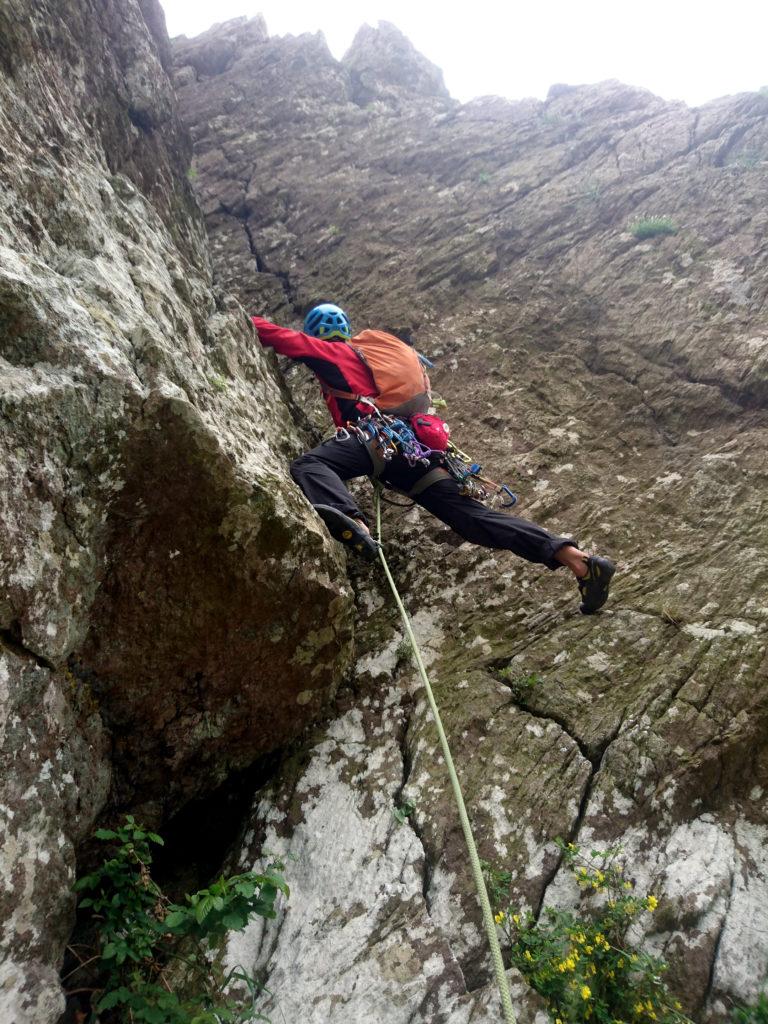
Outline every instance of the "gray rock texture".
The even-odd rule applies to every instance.
[[[76,853],[99,816],[129,809],[156,825],[265,753],[283,752],[273,780],[258,793],[230,863],[245,867],[282,853],[294,893],[275,921],[232,937],[221,954],[267,980],[261,1007],[273,1017],[340,1024],[483,1024],[499,1017],[475,897],[435,733],[390,600],[376,567],[348,565],[287,474],[318,420],[315,384],[303,372],[286,374],[258,344],[245,311],[297,324],[309,302],[331,297],[347,307],[355,324],[406,331],[437,363],[434,379],[458,443],[521,493],[521,513],[615,557],[620,569],[611,603],[599,618],[580,617],[573,582],[502,553],[472,548],[420,512],[386,509],[384,539],[432,673],[483,857],[513,872],[513,900],[534,910],[579,902],[553,839],[625,847],[631,876],[660,899],[637,938],[671,961],[670,982],[695,1021],[726,1021],[734,1004],[754,1001],[767,979],[768,812],[768,535],[765,516],[768,371],[766,200],[768,100],[762,93],[725,98],[694,111],[618,83],[554,89],[546,102],[486,98],[461,106],[446,93],[440,73],[391,25],[363,29],[340,63],[319,35],[269,39],[262,19],[240,19],[170,46],[157,0],[4,0],[0,5],[0,496],[0,1018],[19,1024],[54,1024],[64,1003],[57,975],[73,920]],[[544,1010],[519,976],[509,975],[521,1020],[545,1024]],[[669,218],[675,233],[640,241],[631,224],[647,216]],[[392,815],[407,800],[415,809],[402,825]]]
[[[0,4],[0,705],[0,846],[2,850],[0,1019],[17,1024],[55,1021],[64,1005],[56,976],[73,918],[74,847],[88,834],[111,789],[111,807],[132,807],[147,820],[159,820],[190,797],[215,787],[228,773],[299,734],[332,698],[351,653],[351,592],[339,554],[286,472],[301,444],[274,373],[240,306],[212,286],[203,222],[186,176],[190,144],[174,113],[174,97],[164,66],[170,54],[161,8],[153,1],[12,2]]]
[[[768,96],[733,96],[694,110],[617,83],[554,89],[546,102],[483,98],[462,106],[447,97],[437,76],[390,26],[362,30],[342,62],[334,61],[319,35],[269,40],[259,19],[219,26],[195,40],[174,40],[174,82],[194,143],[195,186],[204,209],[218,279],[255,312],[296,324],[310,302],[330,298],[348,309],[355,325],[405,330],[438,364],[433,379],[458,443],[521,493],[520,513],[616,558],[620,571],[610,605],[599,618],[580,617],[572,582],[506,555],[470,548],[425,515],[387,511],[384,538],[429,658],[484,858],[513,871],[515,900],[534,909],[577,902],[553,841],[557,835],[590,846],[623,843],[633,878],[659,896],[659,911],[646,921],[644,942],[671,961],[670,982],[696,1021],[726,1020],[734,1003],[753,1002],[768,976],[768,940],[762,920],[767,869],[768,539],[765,523],[768,356],[766,213]],[[401,656],[399,627],[375,571],[360,570],[357,681],[336,721],[288,764],[257,805],[242,864],[257,858],[261,840],[295,854],[296,892],[281,919],[229,948],[268,979],[273,1009],[301,1004],[312,1021],[480,1020],[489,973],[471,881],[432,725]],[[667,217],[675,233],[640,241],[631,224],[646,217]],[[385,811],[407,797],[417,808],[404,833]]]

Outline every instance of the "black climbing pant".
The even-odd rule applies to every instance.
[[[413,498],[416,502],[450,527],[465,540],[485,547],[508,550],[531,562],[542,564],[551,569],[561,567],[554,554],[562,547],[576,544],[572,539],[554,535],[530,521],[488,508],[480,502],[462,495],[458,484],[453,478],[443,477]],[[367,521],[342,482],[373,473],[373,464],[367,448],[354,437],[343,439],[332,438],[298,458],[291,464],[291,474],[311,503],[329,505],[352,517]],[[429,470],[422,466],[411,467],[404,458],[396,456],[386,467],[380,478],[382,484],[407,493]]]

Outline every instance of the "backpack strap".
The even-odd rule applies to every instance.
[[[431,397],[426,391],[393,408],[380,408],[379,411],[386,415],[408,418],[413,415],[427,413],[431,406]],[[356,403],[375,402],[375,397],[348,392],[326,386],[323,390],[324,395],[329,395],[335,398],[341,398],[355,401]]]
[[[360,402],[365,400],[374,401],[373,396],[366,396],[322,385],[322,390],[324,395],[329,395],[336,398],[341,398]]]

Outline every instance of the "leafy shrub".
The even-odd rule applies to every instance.
[[[634,920],[642,913],[655,911],[658,901],[654,895],[638,896],[618,860],[619,848],[592,852],[588,857],[582,856],[578,847],[558,840],[565,864],[571,867],[587,904],[582,913],[545,908],[538,922],[531,913],[523,914],[508,906],[509,874],[485,867],[496,922],[507,939],[511,961],[546,1002],[556,1024],[647,1024],[691,1024],[662,980],[667,964],[629,945],[626,936]]]
[[[678,228],[669,217],[659,216],[640,219],[630,224],[629,229],[635,238],[642,240],[662,235],[676,234]]]
[[[504,683],[508,686],[516,700],[522,700],[531,695],[536,686],[542,683],[542,679],[537,673],[523,674],[519,673],[513,666],[509,665],[499,671],[499,675]]]
[[[402,805],[394,809],[393,815],[400,825],[404,824],[409,817],[414,813],[416,809],[415,805],[410,801],[405,801]]]
[[[113,853],[96,871],[79,879],[73,889],[88,894],[78,902],[81,909],[90,909],[97,932],[97,949],[89,962],[98,959],[101,972],[100,985],[94,992],[94,1019],[104,1011],[124,1006],[131,1021],[143,1024],[216,1024],[267,1019],[255,1012],[252,1002],[260,989],[255,980],[239,968],[226,972],[206,955],[206,941],[222,938],[228,930],[243,930],[252,914],[273,918],[278,893],[290,894],[279,864],[271,864],[264,874],[248,873],[218,879],[207,888],[186,896],[184,903],[172,903],[151,878],[149,867],[152,861],[150,844],[163,844],[161,837],[140,825],[129,815],[118,829],[98,829],[94,836],[113,845]],[[239,982],[250,992],[251,1006],[244,1008],[224,991],[233,982]],[[173,981],[182,974],[184,993],[177,991]]]

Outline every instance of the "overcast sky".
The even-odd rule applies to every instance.
[[[681,99],[694,106],[725,94],[758,89],[768,84],[768,3],[764,0],[697,0],[635,0],[634,4],[615,0],[548,0],[544,3],[471,0],[453,13],[447,4],[421,0],[178,0],[162,0],[170,35],[197,35],[214,24],[237,16],[264,13],[270,35],[322,30],[334,56],[341,57],[361,24],[387,20],[397,25],[423,54],[443,70],[448,90],[461,101],[492,93],[514,99],[531,96],[544,98],[551,83],[581,84],[613,78],[649,89],[667,99]]]

